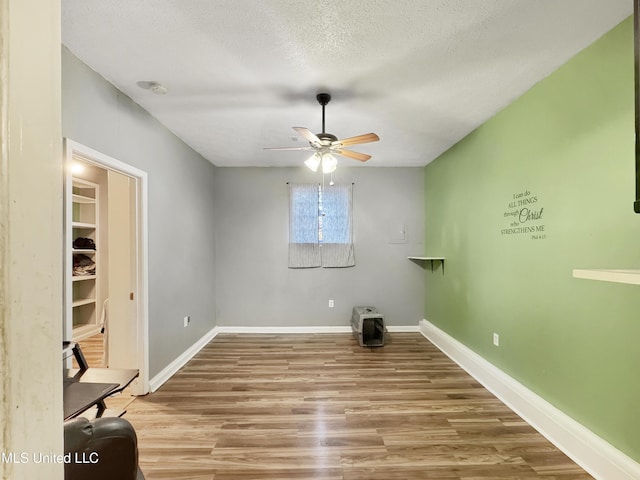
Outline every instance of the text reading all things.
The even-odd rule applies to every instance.
[[[544,220],[544,207],[540,206],[539,200],[539,196],[533,194],[528,190],[512,194],[511,198],[504,213],[504,217],[509,223],[506,227],[501,229],[501,235],[529,235],[532,240],[542,240],[546,238],[546,234]]]

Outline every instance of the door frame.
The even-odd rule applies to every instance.
[[[137,349],[136,356],[139,375],[132,385],[132,394],[137,395],[143,395],[149,393],[148,316],[148,179],[146,172],[95,150],[68,138],[64,138],[65,200],[70,197],[69,187],[70,169],[74,156],[99,167],[126,175],[136,180],[135,211],[135,230],[136,254],[135,258],[137,277],[135,306],[137,311],[136,341]],[[66,340],[70,340],[72,329],[72,317],[65,307],[64,332]],[[71,239],[65,237],[65,246],[71,245]],[[67,248],[65,247],[65,262],[69,262]],[[65,292],[65,300],[71,293]],[[65,236],[69,234],[65,228]],[[65,222],[71,221],[65,218]],[[65,289],[68,282],[65,281]]]

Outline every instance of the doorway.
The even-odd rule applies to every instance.
[[[147,176],[145,172],[69,139],[65,139],[65,300],[64,339],[91,344],[96,366],[120,368],[137,368],[140,374],[130,387],[132,395],[143,395],[149,392],[148,369],[147,203]]]

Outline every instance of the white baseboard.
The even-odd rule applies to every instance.
[[[351,332],[351,328],[348,326],[311,326],[307,327],[285,326],[280,327],[276,326],[272,327],[264,326],[257,327],[251,326],[241,327],[243,326],[221,326],[216,328],[218,328],[220,333],[236,333],[240,334],[244,333],[259,334],[286,334],[309,333],[344,333]]]
[[[419,326],[415,325],[401,326],[391,326],[387,325],[386,328],[387,331],[393,333],[412,333],[419,332]]]
[[[253,327],[249,326],[245,327],[235,326],[222,326],[218,327],[218,333],[250,333],[254,334],[271,333],[285,334],[308,333],[352,333],[351,326],[314,326],[296,327],[292,326],[274,327]],[[385,326],[389,332],[418,332],[420,327],[413,325],[405,326]]]
[[[633,480],[640,479],[640,464],[629,457],[499,369],[458,341],[426,320],[421,320],[418,331],[509,407],[591,475],[600,480]]]
[[[149,381],[150,392],[154,392],[168,380],[219,333],[218,327],[214,327],[195,343]]]

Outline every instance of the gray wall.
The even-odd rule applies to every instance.
[[[354,182],[354,232],[356,267],[342,269],[315,269],[293,270],[287,268],[288,236],[288,182],[318,182],[321,176],[303,168],[216,168],[187,146],[140,107],[63,47],[62,55],[63,135],[147,172],[149,179],[149,319],[150,377],[154,376],[217,324],[223,326],[347,326],[353,305],[375,305],[385,316],[387,325],[415,325],[423,317],[424,269],[407,260],[406,256],[423,254],[424,210],[423,168],[348,168],[340,166],[334,177],[337,182]],[[408,243],[390,243],[402,224],[407,226]],[[182,327],[182,317],[191,314],[192,322],[188,328]],[[328,308],[328,299],[335,299],[335,308]]]
[[[322,176],[302,167],[294,168],[217,168],[215,182],[216,230],[217,324],[221,326],[330,326],[347,325],[354,305],[374,305],[384,314],[387,325],[416,325],[423,316],[425,269],[408,260],[407,255],[423,255],[424,217],[424,184],[422,168],[346,168],[340,165],[333,178],[337,182],[354,182],[354,234],[356,267],[340,269],[287,269],[288,239],[288,182],[319,182]],[[402,223],[407,226],[408,240],[406,244],[390,244],[390,238]],[[328,308],[328,299],[335,299],[335,308]]]
[[[214,183],[216,168],[187,146],[140,107],[63,47],[62,52],[62,130],[64,136],[147,172],[149,184],[149,374],[151,378],[181,354],[215,325],[215,289]],[[191,315],[191,325],[187,328],[182,327],[184,315]]]

